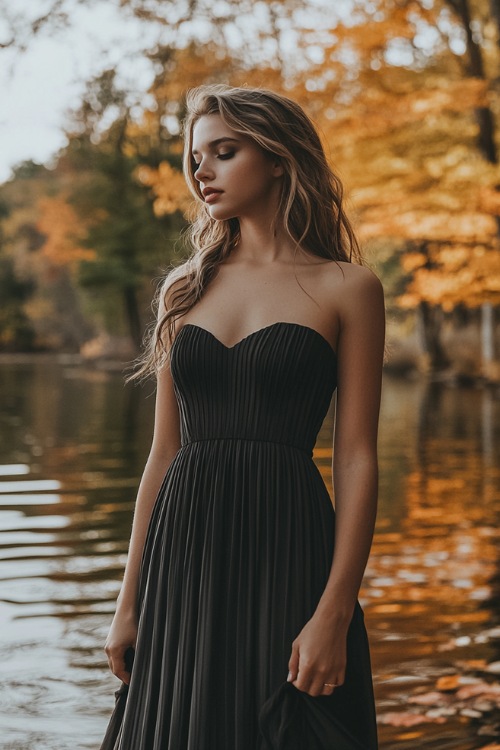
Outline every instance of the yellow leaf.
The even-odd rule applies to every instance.
[[[453,691],[457,690],[460,684],[460,675],[457,674],[453,675],[444,676],[438,679],[436,683],[436,689],[443,691]]]

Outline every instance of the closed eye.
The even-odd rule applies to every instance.
[[[216,158],[222,160],[228,160],[234,157],[235,153],[235,151],[231,151],[226,153],[218,154],[217,153]],[[197,171],[197,170],[200,166],[201,162],[202,161],[198,162],[194,159],[192,161],[192,166],[193,172]]]

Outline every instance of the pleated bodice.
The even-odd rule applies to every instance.
[[[172,351],[172,374],[180,411],[181,442],[183,446],[193,442],[218,438],[235,438],[286,444],[300,449],[312,456],[313,448],[336,386],[337,362],[335,352],[325,338],[314,329],[297,323],[277,322],[249,334],[232,347],[225,346],[212,332],[194,324],[185,324],[178,333]]]

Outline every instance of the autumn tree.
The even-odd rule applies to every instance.
[[[3,345],[11,349],[36,349],[59,348],[77,350],[91,330],[82,317],[81,301],[72,272],[73,244],[62,240],[61,233],[65,225],[73,234],[77,226],[74,221],[70,224],[60,213],[60,200],[53,195],[61,189],[55,172],[32,162],[25,162],[16,167],[13,178],[0,186],[0,201],[5,208],[0,218],[0,262],[3,270],[2,277]]]
[[[459,117],[455,123],[462,129],[450,128],[449,133],[454,136],[441,158],[442,176],[439,182],[440,198],[449,196],[442,218],[429,233],[412,237],[401,263],[409,278],[407,292],[399,298],[401,304],[420,313],[427,350],[434,368],[441,369],[449,364],[440,339],[440,331],[444,313],[458,306],[481,307],[483,328],[483,363],[486,367],[494,352],[493,306],[498,306],[500,291],[500,253],[498,243],[500,204],[497,188],[498,178],[494,86],[495,71],[498,67],[498,27],[491,23],[486,4],[479,2],[474,7],[466,0],[451,0],[442,5],[452,11],[450,18],[460,35],[458,39],[462,44],[462,55],[452,55],[441,53],[439,64],[448,64],[449,74],[456,88],[454,109]],[[466,93],[474,91],[477,97],[468,98]],[[450,186],[446,186],[450,176],[454,178]],[[444,223],[448,212],[450,221]]]
[[[314,105],[334,161],[339,165],[351,190],[352,203],[358,214],[360,233],[367,246],[375,248],[379,261],[392,267],[394,251],[402,262],[400,278],[393,290],[403,308],[420,311],[431,368],[439,369],[448,363],[439,338],[442,310],[461,305],[473,306],[495,301],[498,287],[497,198],[498,169],[495,153],[494,112],[497,105],[493,90],[498,62],[498,29],[489,20],[486,3],[479,0],[473,6],[460,1],[459,13],[446,2],[371,3],[371,14],[360,9],[356,22],[332,28],[330,44],[324,46],[320,61],[306,73],[305,89],[314,92]],[[347,67],[343,62],[348,54],[351,62]]]
[[[9,215],[10,211],[8,203],[0,198],[0,298],[2,302],[0,309],[0,350],[15,349],[19,344],[24,348],[29,349],[33,346],[34,333],[24,309],[23,304],[31,292],[30,284],[16,275],[13,258],[5,252],[5,237],[2,227],[2,223]]]
[[[174,221],[155,218],[148,192],[136,177],[136,170],[140,164],[147,165],[154,161],[150,152],[145,162],[140,156],[140,139],[132,123],[125,93],[116,88],[114,71],[107,71],[88,84],[87,91],[79,110],[73,113],[74,129],[68,133],[69,145],[60,162],[60,170],[69,170],[75,179],[68,197],[72,210],[76,212],[85,227],[85,235],[81,240],[82,245],[92,251],[92,256],[83,258],[79,264],[79,283],[92,292],[96,306],[100,310],[107,328],[116,332],[122,306],[129,334],[137,347],[141,344],[143,325],[140,298],[142,288],[161,267],[168,265]],[[118,113],[104,133],[99,131],[104,115],[112,106]]]

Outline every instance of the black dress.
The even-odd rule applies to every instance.
[[[154,507],[142,559],[138,599],[139,621],[137,644],[129,689],[124,684],[117,695],[120,702],[102,747],[118,750],[377,750],[377,739],[369,651],[362,610],[358,602],[348,633],[346,681],[329,696],[312,697],[286,681],[292,642],[313,613],[328,579],[332,561],[335,518],[330,497],[311,452],[336,386],[336,355],[327,340],[314,329],[297,323],[277,322],[249,334],[233,347],[224,346],[212,333],[192,323],[182,326],[172,348],[171,370],[181,419],[181,446],[167,470]]]

